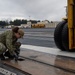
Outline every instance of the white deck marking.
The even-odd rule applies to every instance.
[[[36,51],[43,52],[56,55],[61,55],[71,57],[75,57],[75,52],[68,52],[62,51],[56,48],[43,47],[39,46],[29,45],[22,45],[21,48],[23,48]]]
[[[4,75],[17,75],[17,74],[5,69],[0,67],[0,73]]]

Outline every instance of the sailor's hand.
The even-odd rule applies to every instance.
[[[15,61],[19,60],[18,59],[18,56],[15,52],[14,57]]]

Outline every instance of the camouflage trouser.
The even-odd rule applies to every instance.
[[[20,49],[21,43],[20,42],[16,42],[14,45],[16,49],[15,51],[18,55],[20,53]],[[3,43],[0,43],[0,54],[1,54],[5,52],[6,52],[7,48],[6,47]],[[8,51],[9,51],[9,50],[8,49]]]
[[[6,48],[4,44],[2,43],[0,43],[0,54],[4,53],[6,50]]]

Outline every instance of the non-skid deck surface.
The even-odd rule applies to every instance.
[[[3,61],[4,63],[14,67],[21,70],[29,73],[33,75],[75,75],[75,74],[69,71],[63,70],[66,69],[70,69],[68,70],[72,69],[70,70],[75,70],[75,65],[74,64],[75,60],[67,57],[57,56],[59,55],[54,55],[46,53],[34,51],[28,50],[24,50],[20,52],[22,53],[20,55],[26,58],[24,61],[20,61],[16,62],[13,60],[9,60]],[[41,63],[35,62],[31,60],[28,60],[31,59],[46,63],[47,65]],[[54,67],[53,66],[59,66],[57,67],[65,68],[63,69],[62,69]],[[52,66],[49,65],[54,65]],[[27,59],[28,57],[29,59]]]

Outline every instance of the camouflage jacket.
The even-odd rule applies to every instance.
[[[13,32],[11,31],[13,30],[10,30],[6,31],[4,33],[0,34],[0,42],[4,44],[9,51],[12,56],[14,53],[14,51],[16,48],[14,44],[17,42],[17,38],[15,37]]]

